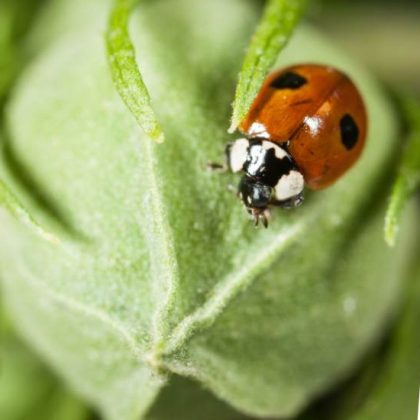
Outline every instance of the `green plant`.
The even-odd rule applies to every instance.
[[[302,411],[315,397],[337,385],[354,370],[367,351],[378,341],[402,299],[408,265],[415,251],[417,210],[413,203],[402,212],[402,204],[415,189],[419,171],[418,152],[418,104],[409,102],[413,132],[388,211],[387,240],[393,242],[395,228],[401,219],[401,232],[394,250],[382,238],[391,169],[402,145],[398,113],[376,80],[311,26],[301,25],[279,57],[302,11],[303,1],[269,0],[240,72],[243,52],[258,20],[259,8],[256,2],[212,0],[197,2],[182,0],[141,2],[138,9],[129,1],[52,0],[34,26],[27,48],[36,58],[26,66],[5,111],[1,200],[18,221],[2,214],[0,268],[5,306],[15,328],[76,393],[109,419],[165,418],[165,410],[182,392],[194,394],[221,418],[237,416],[230,409],[180,377],[189,377],[238,410],[252,416],[293,416]],[[303,207],[291,213],[277,212],[269,230],[254,230],[226,186],[234,178],[214,176],[204,171],[205,162],[223,155],[236,81],[239,72],[232,124],[235,128],[270,67],[298,61],[322,61],[341,67],[353,77],[365,95],[371,120],[368,146],[355,170],[329,190],[309,195]],[[181,416],[194,418],[198,410],[193,402]]]

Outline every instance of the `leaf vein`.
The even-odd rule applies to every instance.
[[[216,285],[210,298],[202,306],[186,317],[175,327],[163,351],[166,356],[175,352],[198,330],[202,328],[210,327],[216,319],[238,294],[247,288],[259,274],[272,264],[282,250],[302,232],[307,224],[297,223],[279,234],[271,244],[270,246],[249,258],[244,260],[251,261],[247,264],[243,264],[238,272],[232,275],[227,276],[223,281]]]

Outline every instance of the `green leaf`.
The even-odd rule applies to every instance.
[[[86,16],[86,0],[57,0],[59,5],[39,29],[48,40],[20,81],[7,110],[13,151],[42,190],[58,204],[77,231],[85,233],[93,241],[55,247],[32,236],[6,219],[0,223],[0,235],[7,235],[8,243],[0,243],[0,274],[8,311],[19,331],[78,394],[95,406],[106,419],[131,420],[146,416],[171,376],[190,376],[221,399],[248,415],[278,417],[296,414],[315,397],[345,377],[375,341],[400,298],[404,268],[412,247],[410,234],[417,218],[409,210],[405,215],[398,247],[390,250],[382,239],[384,187],[392,157],[398,147],[398,124],[385,95],[371,77],[313,29],[306,27],[297,32],[277,63],[278,67],[302,61],[324,62],[344,69],[356,82],[365,96],[370,117],[369,138],[363,156],[354,168],[332,188],[306,195],[305,205],[293,212],[275,211],[269,230],[255,230],[241,205],[226,186],[238,178],[205,172],[205,161],[221,158],[227,139],[225,128],[242,52],[259,16],[251,2],[215,0],[196,1],[182,0],[143,2],[133,16],[131,30],[134,47],[143,54],[142,70],[168,141],[162,146],[148,140],[121,101],[110,76],[101,34],[106,26],[107,3],[98,0],[87,3],[95,12]],[[42,221],[43,211],[28,200],[28,210]]]
[[[147,134],[150,138],[158,142],[163,142],[164,138],[161,127],[158,122],[151,104],[151,100],[136,62],[135,51],[128,32],[128,22],[133,9],[138,0],[113,0],[114,5],[111,12],[106,33],[106,41],[108,52],[110,70],[116,87],[122,99],[130,110],[140,126]]]
[[[394,182],[385,219],[385,239],[389,246],[394,246],[399,228],[402,212],[407,202],[420,186],[420,102],[414,98],[406,97],[401,98],[402,111],[406,117],[409,134],[403,155],[399,166],[397,178]]]
[[[365,395],[365,399],[354,410],[349,419],[367,420],[372,419],[379,419],[389,420],[397,418],[406,418],[415,417],[418,407],[418,373],[420,369],[420,360],[419,356],[420,338],[418,331],[418,327],[420,320],[420,266],[417,266],[416,271],[411,274],[410,283],[408,289],[401,316],[397,318],[398,322],[393,330],[387,347],[377,367],[377,374],[370,388]]]
[[[410,270],[408,286],[399,312],[393,321],[393,327],[388,333],[378,350],[369,355],[361,371],[350,382],[331,398],[326,400],[322,406],[312,411],[306,419],[312,419],[322,418],[328,420],[354,419],[361,420],[379,419],[388,420],[399,418],[405,419],[414,418],[418,408],[418,373],[420,369],[420,360],[419,355],[420,337],[417,332],[420,319],[420,266],[416,260],[415,270]]]
[[[233,112],[231,124],[229,131],[234,132],[246,114],[259,90],[267,74],[272,68],[280,52],[285,47],[303,12],[307,0],[267,0],[267,4],[260,22],[254,34],[248,49],[240,72],[233,105]]]
[[[0,180],[0,206],[9,211],[10,214],[14,216],[17,220],[25,225],[34,233],[40,237],[52,243],[57,244],[61,241],[53,234],[49,232],[36,222],[29,212],[25,209],[16,197],[12,192],[2,180]]]
[[[147,420],[171,420],[175,419],[190,420],[215,420],[245,420],[250,418],[236,411],[204,389],[198,384],[183,378],[174,376],[171,380],[167,387],[165,387],[149,411],[146,417]]]

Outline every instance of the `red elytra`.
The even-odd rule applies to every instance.
[[[313,64],[291,66],[274,72],[268,76],[245,118],[238,128],[249,138],[263,138],[281,145],[290,153],[303,175],[308,187],[315,190],[324,188],[332,184],[339,178],[356,162],[364,147],[367,127],[367,117],[365,107],[359,91],[349,77],[333,67]]]

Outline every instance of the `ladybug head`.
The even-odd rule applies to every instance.
[[[272,199],[273,193],[273,188],[263,183],[244,175],[242,178],[238,190],[238,194],[245,206],[247,210],[253,217],[256,225],[258,225],[260,220],[261,220],[264,226],[268,227],[268,220],[270,213],[268,207]]]
[[[249,209],[256,209],[265,210],[268,206],[271,200],[273,193],[273,188],[269,186],[251,178],[245,175],[241,179],[238,190],[238,194],[245,206]]]

